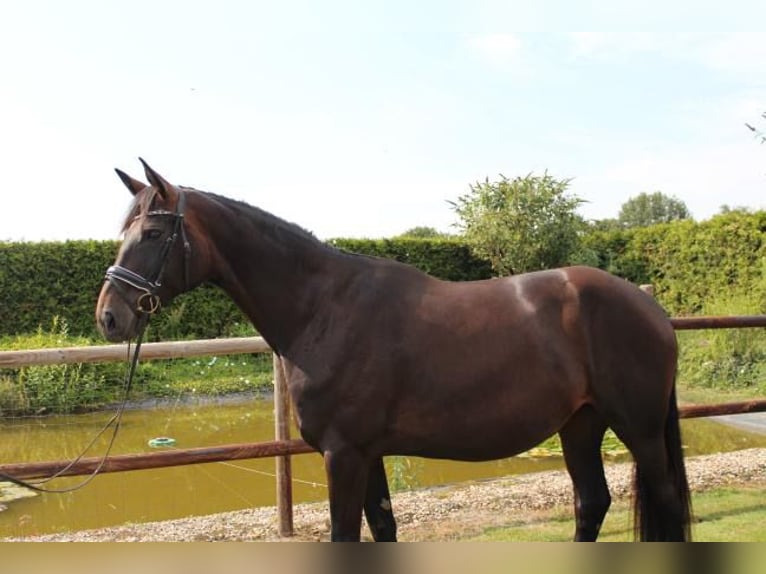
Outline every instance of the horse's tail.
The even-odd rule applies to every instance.
[[[640,467],[636,465],[634,477],[634,533],[636,538],[642,540],[670,540],[691,541],[691,499],[683,456],[676,392],[674,381],[664,432],[668,469],[673,490],[672,498],[657,496],[656,491],[662,485],[649,485]]]

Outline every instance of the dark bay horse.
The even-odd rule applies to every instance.
[[[606,429],[611,427],[632,453],[636,464],[635,490],[636,534],[643,540],[685,540],[689,539],[690,499],[682,455],[675,390],[677,351],[675,333],[666,315],[652,298],[624,280],[592,268],[572,267],[477,282],[445,282],[394,261],[345,253],[323,243],[304,230],[250,205],[213,194],[171,184],[144,163],[148,185],[116,170],[135,198],[123,228],[124,238],[114,266],[110,267],[95,310],[98,324],[106,338],[115,342],[133,338],[152,311],[205,281],[219,286],[235,301],[282,360],[301,436],[323,455],[328,479],[332,540],[359,540],[363,511],[375,540],[396,540],[396,528],[383,461],[385,455],[406,455],[472,461],[496,459],[519,454],[558,432],[574,487],[577,540],[595,540],[611,502],[599,448]]]

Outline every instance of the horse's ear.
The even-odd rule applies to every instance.
[[[141,158],[139,159],[144,167],[146,177],[150,184],[157,189],[161,197],[166,200],[172,198],[175,194],[175,190],[173,186],[154,170]]]
[[[135,179],[118,169],[115,169],[115,171],[123,183],[134,196],[139,192],[148,187],[145,183]]]

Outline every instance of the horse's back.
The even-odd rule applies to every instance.
[[[650,335],[658,344],[675,348],[675,333],[666,313],[655,299],[630,282],[598,269],[587,267],[571,267],[563,269],[577,293],[577,303],[584,326],[595,334],[596,329],[604,330],[610,335],[618,331],[630,336]]]

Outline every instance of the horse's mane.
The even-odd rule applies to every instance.
[[[191,188],[184,188],[200,193],[215,201],[236,213],[241,213],[244,217],[262,224],[266,224],[279,233],[285,241],[291,238],[302,241],[307,241],[323,251],[342,257],[362,261],[381,261],[379,257],[347,251],[334,245],[332,241],[321,241],[313,233],[294,223],[285,220],[271,213],[242,201],[223,196],[210,192],[202,191]]]
[[[179,189],[202,195],[219,205],[232,214],[237,214],[258,225],[274,230],[285,240],[289,243],[291,239],[310,243],[325,251],[332,252],[342,257],[360,260],[379,260],[380,258],[373,256],[351,252],[338,247],[331,242],[321,241],[311,232],[297,224],[285,220],[271,213],[244,201],[187,186],[177,186]],[[135,218],[150,211],[158,191],[154,188],[149,188],[145,193],[143,192],[138,195],[129,210],[122,228],[123,233],[127,230]]]
[[[249,219],[256,221],[268,222],[271,226],[295,235],[321,243],[314,234],[298,225],[282,219],[264,210],[240,200],[236,200],[225,196],[187,186],[178,186],[179,189],[203,195],[232,212],[240,214]],[[150,211],[157,195],[157,189],[149,186],[146,191],[138,194],[129,209],[122,227],[123,233],[127,230],[135,218]]]
[[[321,243],[314,234],[302,227],[294,223],[289,222],[271,213],[250,204],[244,201],[234,199],[211,192],[196,190],[192,188],[181,188],[197,192],[222,205],[234,212],[242,215],[246,218],[254,221],[263,222],[268,222],[269,225],[275,228],[314,242]]]

